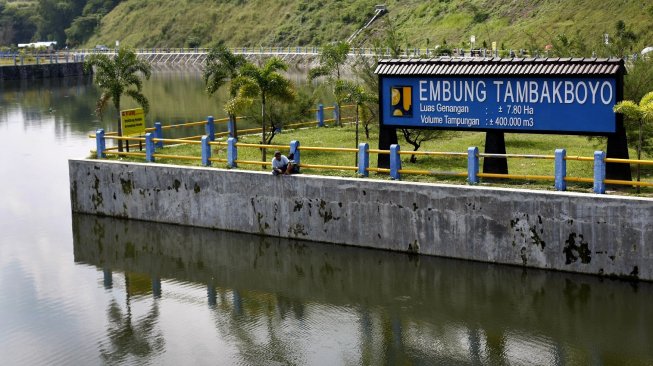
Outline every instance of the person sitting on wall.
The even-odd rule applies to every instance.
[[[272,172],[274,176],[282,174],[285,175],[289,175],[294,172],[294,168],[293,161],[288,159],[288,157],[282,155],[280,151],[275,151],[274,156],[272,160]]]

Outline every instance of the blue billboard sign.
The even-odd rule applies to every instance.
[[[384,125],[402,128],[433,128],[467,130],[501,130],[519,132],[530,132],[607,134],[616,132],[616,118],[612,109],[617,101],[616,79],[607,77],[567,78],[511,78],[489,77],[478,78],[460,77],[382,77],[381,82],[381,106]]]

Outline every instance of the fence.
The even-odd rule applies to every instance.
[[[313,56],[318,55],[322,52],[322,47],[312,46],[254,46],[250,47],[233,47],[229,50],[235,54],[272,56],[297,55],[302,55]],[[207,48],[182,48],[159,47],[155,48],[135,48],[135,52],[141,55],[168,54],[191,55],[204,55],[211,51]],[[469,49],[456,48],[451,50],[451,55],[455,57],[462,57],[466,56],[477,57],[496,57],[500,54],[507,54],[513,57],[525,57],[523,53],[511,50],[507,50]],[[349,56],[365,56],[392,57],[392,51],[388,48],[376,49],[378,48],[350,48]],[[439,53],[438,48],[419,48],[412,47],[401,50],[400,57],[436,57]],[[115,54],[116,49],[78,49],[74,52],[81,54],[95,54],[93,53]]]
[[[150,132],[146,133],[145,137],[121,137],[114,135],[106,135],[103,130],[98,130],[95,136],[97,147],[96,154],[97,158],[103,158],[110,154],[128,156],[144,157],[147,162],[153,162],[158,158],[164,158],[201,161],[202,166],[210,166],[214,162],[223,162],[230,168],[237,168],[239,164],[246,165],[270,166],[271,162],[244,160],[238,159],[238,148],[247,148],[288,150],[294,157],[295,165],[300,168],[323,170],[337,170],[354,171],[361,177],[368,177],[370,172],[388,173],[392,179],[399,180],[405,174],[465,177],[468,183],[477,184],[481,178],[536,180],[552,181],[556,190],[566,191],[568,182],[592,183],[594,193],[605,194],[606,184],[647,187],[653,187],[653,183],[606,179],[606,163],[653,165],[653,161],[641,160],[606,158],[604,151],[596,151],[593,157],[567,156],[565,149],[556,149],[553,155],[495,154],[479,153],[478,147],[469,147],[467,152],[433,152],[401,151],[400,146],[396,144],[391,146],[389,150],[370,149],[369,143],[361,143],[358,148],[340,148],[301,146],[298,140],[291,141],[290,146],[243,143],[238,142],[236,138],[230,136],[226,142],[214,141],[207,135],[202,136],[200,141],[190,141],[186,139],[163,139]],[[479,172],[480,158],[519,158],[552,160],[554,165],[554,175],[522,175],[483,173]],[[410,154],[443,156],[467,160],[467,172],[454,172],[408,169],[403,169],[401,156]],[[357,155],[357,166],[340,165],[324,165],[303,163],[301,159],[301,151],[317,151],[327,153],[351,153]],[[180,143],[201,145],[201,156],[183,156],[157,153],[156,150],[165,143]],[[120,139],[124,141],[137,141],[145,144],[146,152],[108,152],[105,146],[105,139]],[[566,161],[573,161],[593,162],[593,177],[589,178],[568,176]],[[370,167],[370,154],[389,155],[390,169]],[[212,146],[226,147],[226,157],[220,158],[212,157]]]
[[[223,137],[227,136],[232,137],[242,134],[260,133],[262,128],[236,129],[236,123],[229,118],[214,119],[214,116],[208,116],[206,120],[194,122],[187,122],[169,125],[164,125],[160,122],[155,122],[153,127],[145,128],[145,133],[153,133],[153,137],[157,139],[156,148],[162,148],[165,143],[186,143],[193,140],[199,141],[203,136],[207,136],[209,141],[213,141],[218,137]],[[355,117],[351,116],[342,117],[341,110],[352,110],[356,105],[345,105],[339,106],[336,104],[332,106],[326,106],[319,104],[317,108],[309,110],[309,112],[315,113],[315,120],[285,124],[276,128],[275,131],[280,132],[282,128],[291,129],[314,126],[321,127],[327,126],[327,123],[335,123],[340,118],[341,123],[353,121]],[[201,135],[186,136],[174,139],[164,139],[164,132],[169,130],[190,128],[204,125],[205,133]],[[120,137],[117,132],[103,132],[105,139],[127,142],[126,148],[128,153],[130,147],[138,147],[140,150],[144,141],[144,136],[129,137]],[[226,131],[220,132],[216,132],[216,124],[227,124]],[[118,147],[108,147],[104,146],[102,150],[110,152],[118,149]],[[333,118],[325,118],[325,111],[331,111],[333,114]],[[237,117],[236,121],[245,119],[248,117]],[[96,138],[96,135],[89,135],[89,138]],[[130,142],[138,142],[138,144],[130,144]]]
[[[31,65],[54,64],[65,63],[84,62],[84,54],[79,54],[67,52],[62,52],[60,53],[40,53],[30,54],[8,53],[0,55],[0,65],[11,65],[16,66]]]

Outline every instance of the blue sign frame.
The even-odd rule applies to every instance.
[[[426,128],[477,131],[505,131],[527,133],[599,134],[611,134],[616,132],[616,116],[613,110],[619,96],[616,79],[608,77],[562,77],[558,78],[548,77],[456,77],[411,76],[407,77],[381,77],[380,82],[382,125],[400,128]]]

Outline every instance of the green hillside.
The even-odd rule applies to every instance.
[[[197,0],[127,0],[121,2],[101,20],[100,25],[85,45],[112,44],[119,39],[124,45],[144,47],[169,47],[206,46],[220,39],[233,46],[284,45],[318,45],[329,41],[344,40],[372,16],[376,0],[345,1],[337,0],[310,1],[306,0],[227,0],[219,1]],[[614,38],[616,20],[624,20],[627,30],[637,36],[632,52],[653,44],[653,4],[637,0],[434,0],[427,1],[407,0],[390,0],[385,3],[390,12],[382,18],[390,19],[405,38],[405,46],[414,47],[434,46],[445,41],[452,47],[460,47],[475,34],[477,46],[490,45],[493,40],[507,48],[528,48],[534,44],[543,47],[560,34],[565,34],[572,42],[580,40],[597,48],[606,32]],[[380,21],[370,28],[372,32],[385,23]],[[364,43],[364,36],[356,41]]]

